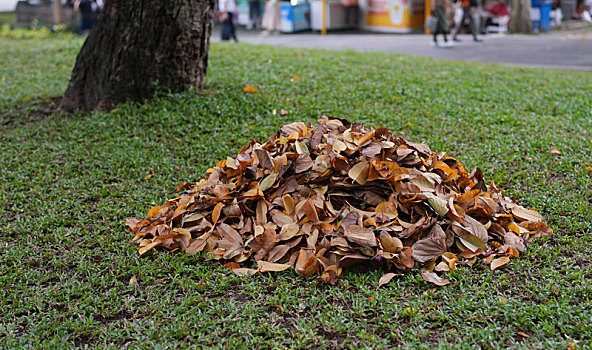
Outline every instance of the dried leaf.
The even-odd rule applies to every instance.
[[[517,207],[512,208],[512,213],[515,217],[521,221],[526,221],[535,222],[542,221],[543,219],[542,215],[535,210],[530,210],[520,206],[515,206]]]
[[[430,272],[424,272],[420,274],[423,278],[423,279],[429,282],[439,286],[443,286],[448,284],[451,282],[447,279],[439,277],[436,273]]]
[[[280,240],[276,234],[275,230],[269,229],[265,229],[263,234],[257,236],[250,242],[248,246],[253,249],[256,254],[254,257],[256,261],[263,259],[271,249],[273,249]]]
[[[491,262],[491,270],[494,270],[510,262],[510,258],[507,256],[503,256],[501,257],[496,259]]]
[[[139,254],[140,256],[147,252],[148,251],[163,243],[163,241],[161,240],[157,240],[145,246],[139,248]]]
[[[309,250],[301,249],[299,253],[298,257],[296,261],[295,270],[297,274],[306,277],[312,276],[316,271],[317,261],[316,263],[316,258],[313,252]]]
[[[280,264],[271,262],[263,261],[257,261],[258,266],[258,270],[261,272],[269,272],[276,271],[274,272],[283,271],[292,267],[290,264]]]
[[[379,280],[378,287],[380,287],[388,283],[395,277],[405,276],[403,274],[393,273],[385,273]]]
[[[346,239],[360,245],[360,246],[373,248],[377,246],[376,238],[373,232],[365,228],[361,227],[357,225],[350,225],[345,229],[345,233],[344,235]]]
[[[224,204],[222,203],[218,203],[214,208],[212,212],[212,222],[213,224],[217,223],[218,220],[220,216],[221,211],[224,206]]]
[[[271,174],[264,178],[261,182],[259,186],[259,190],[263,192],[270,188],[276,182],[278,175],[277,173],[271,173]]]
[[[479,249],[483,250],[481,251],[486,251],[487,247],[485,243],[479,238],[473,235],[469,234],[468,235],[460,236],[458,237],[464,246],[473,252],[475,252]]]
[[[430,237],[417,241],[412,247],[413,251],[412,257],[418,262],[423,263],[436,258],[443,254],[447,249],[446,243],[444,239],[440,238]]]
[[[156,214],[160,212],[161,208],[160,206],[155,206],[148,212],[147,217],[147,218],[151,218],[155,216]]]
[[[348,176],[356,182],[361,185],[365,184],[368,178],[369,172],[369,163],[365,162],[360,162],[352,167],[348,173]]]
[[[431,207],[441,216],[445,216],[447,214],[449,210],[447,206],[447,201],[429,192],[424,193]]]

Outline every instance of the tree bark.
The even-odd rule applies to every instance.
[[[53,19],[54,24],[61,24],[63,20],[63,10],[61,1],[53,1],[52,5]]]
[[[201,87],[205,80],[207,69],[209,42],[212,28],[215,0],[107,0],[102,14],[95,28],[91,31],[77,57],[69,85],[61,103],[62,108],[69,110],[80,110],[89,111],[96,108],[107,110],[115,104],[127,101],[142,101],[153,96],[156,88],[174,91]]]
[[[530,14],[531,0],[510,0],[510,4],[511,9],[510,18],[508,25],[508,30],[512,33],[529,33],[533,31],[531,18]]]

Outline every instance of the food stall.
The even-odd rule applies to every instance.
[[[360,0],[360,7],[362,14],[362,19],[360,22],[361,28],[371,31],[401,33],[422,32],[425,18],[425,0]]]

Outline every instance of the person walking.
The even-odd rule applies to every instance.
[[[222,23],[221,40],[226,41],[232,38],[236,42],[238,42],[234,21],[234,15],[237,11],[237,7],[236,0],[219,0],[219,19]]]
[[[449,32],[449,27],[446,18],[446,0],[433,0],[431,3],[431,13],[437,20],[437,24],[436,29],[433,33],[433,39],[432,46],[439,46],[437,38],[437,34],[442,34],[444,39],[444,46],[451,46],[452,43],[448,41],[447,35]]]
[[[260,4],[260,0],[249,0],[249,18],[248,29],[259,29],[261,26],[262,13]]]
[[[269,35],[274,30],[276,34],[280,34],[281,24],[281,3],[277,0],[266,0],[263,18],[262,22],[262,26],[264,30],[261,35]]]
[[[462,11],[462,17],[460,21],[456,23],[455,27],[452,32],[453,40],[458,42],[462,41],[458,37],[458,33],[462,27],[462,26],[466,18],[469,20],[469,27],[472,35],[475,42],[481,42],[482,40],[477,36],[479,24],[479,11],[478,4],[477,0],[457,0],[461,1]]]
[[[95,26],[101,11],[104,5],[102,0],[76,0],[73,5],[74,11],[80,13],[81,18],[79,26],[79,34],[84,35],[88,33]]]

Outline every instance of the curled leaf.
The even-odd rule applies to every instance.
[[[490,266],[491,270],[494,270],[510,262],[510,258],[507,256],[502,256],[502,257],[495,259],[492,261]]]
[[[451,282],[447,279],[439,277],[436,273],[430,272],[422,272],[421,275],[423,279],[429,282],[439,286],[443,286],[448,284]]]

